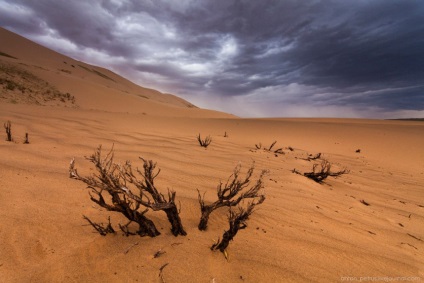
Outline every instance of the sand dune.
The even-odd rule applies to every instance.
[[[346,277],[424,277],[424,147],[424,124],[420,122],[341,119],[240,119],[227,114],[189,107],[187,103],[153,91],[140,89],[112,73],[48,52],[52,62],[33,62],[50,71],[28,69],[64,93],[69,92],[76,97],[76,105],[43,106],[26,103],[10,103],[6,100],[0,101],[0,122],[12,121],[13,142],[5,141],[6,134],[2,132],[0,142],[0,255],[0,276],[3,282],[162,282],[158,272],[163,265],[163,278],[167,282],[337,282]],[[140,167],[139,156],[156,161],[161,172],[157,179],[157,187],[164,193],[170,188],[174,189],[181,204],[181,217],[188,236],[172,236],[165,214],[161,212],[147,212],[163,234],[155,238],[117,235],[100,236],[82,219],[83,214],[95,221],[106,222],[110,215],[114,228],[119,231],[118,223],[125,223],[125,219],[117,213],[109,212],[90,201],[88,191],[83,183],[68,177],[68,163],[74,156],[80,174],[88,175],[95,172],[84,156],[90,155],[100,143],[107,150],[114,146],[116,161],[131,160]],[[245,230],[241,230],[229,247],[229,261],[219,252],[212,252],[209,248],[228,227],[227,210],[222,208],[211,215],[208,230],[203,232],[197,229],[200,213],[196,189],[206,193],[206,201],[213,201],[218,183],[227,179],[236,165],[241,163],[243,174],[255,161],[255,178],[263,168],[271,170],[265,181],[266,200],[252,215]],[[302,172],[310,171],[315,162],[305,160],[309,154],[319,153],[332,163],[334,170],[349,169],[349,173],[336,178],[329,177],[322,185],[292,172],[294,168]],[[120,82],[116,85],[104,81],[110,81],[81,68],[74,74],[54,73],[52,66],[66,60],[68,64],[84,64]],[[1,47],[1,51],[27,62],[31,59],[24,46]],[[275,140],[285,153],[278,155],[255,148],[255,144],[270,145]],[[195,139],[198,133],[211,136],[213,141],[207,149],[201,148]],[[17,59],[0,56],[1,60],[11,64]],[[26,131],[29,135],[30,144],[22,144]],[[146,90],[149,99],[136,96]],[[153,257],[160,250],[166,252],[159,257]]]
[[[175,96],[139,86],[108,70],[78,61],[48,49],[4,29],[0,27],[0,38],[3,44],[0,48],[0,79],[2,86],[6,86],[5,80],[10,80],[17,85],[15,91],[2,91],[0,101],[12,103],[18,102],[23,103],[18,98],[25,98],[27,103],[34,104],[34,101],[28,100],[28,96],[42,96],[35,104],[63,106],[59,98],[52,101],[56,103],[46,103],[46,92],[51,93],[55,91],[75,97],[75,104],[64,106],[113,112],[123,112],[156,115],[160,116],[221,117],[234,117],[231,115],[216,111],[200,110],[189,102]],[[48,84],[48,87],[40,88],[35,88],[34,84]],[[19,86],[27,88],[26,92],[20,90]],[[12,74],[12,78],[5,75]]]

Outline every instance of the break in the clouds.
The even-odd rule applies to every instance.
[[[212,108],[244,116],[304,116],[369,117],[382,118],[398,116],[424,117],[424,2],[415,0],[324,0],[298,1],[292,0],[268,1],[218,0],[197,1],[127,0],[68,1],[64,0],[0,0],[0,25],[53,49],[77,59],[109,68],[142,85],[178,95],[202,107]]]

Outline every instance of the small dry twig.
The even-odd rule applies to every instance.
[[[271,151],[272,147],[273,148],[277,141],[274,141],[270,146],[268,149],[268,151]]]
[[[4,123],[4,127],[6,131],[6,135],[7,135],[6,141],[12,142],[13,141],[12,137],[11,126],[11,121],[8,120],[8,121]]]
[[[28,133],[26,133],[25,136],[24,144],[29,144],[29,140]]]
[[[273,148],[277,142],[278,141],[274,141],[268,148],[263,147],[264,151],[269,152],[271,152],[277,155],[278,154],[284,154],[283,149],[284,148],[279,148],[275,150],[273,150]],[[258,150],[262,148],[262,144],[260,142],[259,144],[255,144],[256,149],[258,149]]]
[[[153,258],[157,258],[166,253],[166,251],[162,251],[162,249],[160,249],[155,253]]]
[[[137,242],[133,244],[124,251],[123,253],[126,254],[130,251],[130,249],[139,244],[139,242]]]
[[[404,245],[405,244],[417,250],[418,250],[418,248],[411,244],[403,242],[401,242],[401,245]]]
[[[421,242],[423,242],[423,240],[411,234],[407,233],[407,235]]]
[[[105,236],[109,233],[115,234],[116,233],[112,226],[110,220],[110,216],[108,219],[108,223],[105,227],[103,223],[96,223],[91,221],[87,216],[83,215],[83,218],[89,222],[89,223],[100,235]]]
[[[361,203],[367,206],[371,205],[370,204],[364,200],[360,200]]]
[[[163,274],[163,269],[170,263],[167,263],[165,264],[160,267],[160,271],[159,276],[161,278],[161,282],[164,283],[165,283],[165,280]]]

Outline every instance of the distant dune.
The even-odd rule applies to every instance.
[[[119,112],[144,113],[165,116],[169,113],[174,116],[232,117],[233,116],[215,111],[203,110],[180,98],[170,94],[165,94],[155,90],[139,86],[120,76],[106,69],[80,62],[39,45],[0,27],[0,38],[2,43],[0,47],[0,82],[3,87],[0,94],[0,100],[5,102],[46,105],[58,105],[76,107],[87,109]]]
[[[411,121],[339,119],[241,119],[225,113],[200,109],[177,97],[138,86],[107,70],[79,62],[35,44],[0,28],[0,94],[0,123],[11,122],[12,142],[6,141],[6,131],[0,132],[0,275],[2,282],[314,282],[413,280],[424,279],[424,124]],[[115,161],[121,165],[130,160],[133,168],[144,168],[139,156],[156,162],[161,171],[155,180],[156,186],[165,197],[169,189],[176,191],[176,201],[187,236],[174,237],[165,212],[149,210],[146,214],[155,224],[161,235],[155,237],[123,236],[118,226],[128,222],[120,213],[108,211],[90,200],[89,190],[83,182],[69,178],[68,168],[73,157],[80,175],[89,176],[97,171],[85,157],[91,155],[100,144],[105,153],[113,147]],[[264,181],[265,202],[258,206],[226,250],[228,261],[222,252],[209,250],[228,228],[228,208],[222,207],[211,214],[207,231],[199,231],[200,208],[198,200],[198,191],[203,194],[207,205],[216,200],[217,185],[225,183],[235,167],[240,164],[242,178],[253,163],[255,167],[252,182],[258,179],[260,170],[270,170]],[[331,163],[331,172],[346,170],[346,174],[328,177],[319,184],[303,174],[318,171],[324,159]],[[109,217],[116,234],[100,235],[83,219],[83,215],[98,223],[107,223]],[[204,137],[210,135],[212,141],[207,148],[201,147],[196,139],[199,133]],[[24,144],[26,132],[30,143]]]

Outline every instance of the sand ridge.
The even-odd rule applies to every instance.
[[[46,105],[45,101],[51,93],[56,91],[66,96],[68,95],[76,100],[70,105],[61,103],[60,96],[54,105],[59,106],[78,107],[93,110],[113,112],[123,112],[155,115],[160,116],[184,116],[197,117],[201,116],[216,117],[233,117],[233,115],[211,110],[202,110],[190,103],[176,96],[162,93],[156,90],[139,86],[120,76],[106,69],[81,62],[53,51],[0,27],[0,40],[5,43],[0,48],[0,81],[2,88],[0,95],[0,100],[9,103],[20,103],[30,95],[34,97],[43,95],[45,99],[38,99],[35,104]],[[33,84],[28,83],[30,77],[35,77],[35,83],[49,84],[48,88],[35,89]],[[16,85],[15,90],[9,90],[6,83],[6,79]],[[12,73],[8,69],[14,69],[13,79],[6,75]],[[34,99],[26,99],[28,104],[34,104]],[[16,99],[17,95],[23,99]],[[28,81],[24,85],[22,81]],[[26,88],[26,92],[22,88]]]

